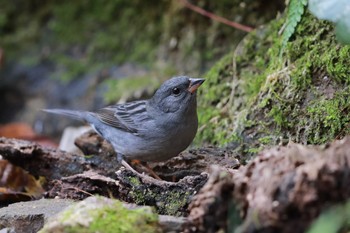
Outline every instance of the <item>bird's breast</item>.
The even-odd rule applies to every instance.
[[[190,117],[192,118],[187,118],[177,121],[173,120],[169,122],[157,120],[157,121],[148,124],[148,128],[145,128],[139,135],[135,135],[135,138],[133,140],[134,144],[132,148],[129,147],[129,151],[125,151],[130,159],[137,159],[143,161],[164,161],[178,155],[181,152],[187,148],[191,143],[195,137],[198,125],[197,117]]]

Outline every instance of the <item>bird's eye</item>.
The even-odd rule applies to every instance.
[[[172,89],[172,93],[175,95],[181,94],[180,93],[180,89],[176,87]]]

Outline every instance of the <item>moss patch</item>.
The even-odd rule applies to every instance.
[[[194,191],[190,192],[191,191],[185,191],[181,189],[174,188],[170,188],[165,190],[161,190],[161,189],[152,191],[144,185],[140,185],[140,181],[136,178],[130,178],[131,182],[135,184],[134,189],[129,194],[131,199],[130,201],[136,204],[140,205],[144,205],[147,203],[153,203],[152,206],[154,206],[157,213],[160,214],[176,216],[183,216],[186,211],[189,204],[193,195],[195,194]]]
[[[201,141],[205,141],[213,143],[225,142],[226,136],[227,130],[223,130],[220,126],[223,121],[229,120],[226,113],[224,108],[228,101],[230,96],[231,90],[232,64],[232,54],[228,54],[217,63],[208,73],[203,76],[207,79],[203,86],[199,89],[198,93],[199,107],[199,115],[198,113],[200,127],[198,131],[200,137],[196,137]]]
[[[75,233],[84,232],[88,233],[97,232],[103,232],[124,233],[122,232],[149,233],[160,232],[158,225],[158,216],[152,212],[151,207],[144,207],[131,210],[123,206],[123,204],[119,201],[101,197],[91,197],[84,201],[70,207],[53,219],[48,222],[40,232],[42,233],[47,232],[66,232]]]
[[[132,210],[129,210],[123,207],[122,207],[121,203],[115,204],[116,205],[97,211],[93,209],[90,213],[94,219],[90,226],[90,232],[101,232],[99,231],[108,232],[134,232],[145,233],[158,232],[156,229],[158,219],[156,215],[152,214],[148,208],[144,208]]]
[[[210,87],[218,90],[215,97],[205,92],[199,105],[205,106],[209,103],[218,108],[211,112],[209,108],[199,113],[202,114],[200,123],[206,125],[199,133],[199,140],[206,140],[211,143],[220,144],[227,144],[227,142],[239,142],[245,152],[249,154],[257,152],[266,145],[273,145],[290,141],[315,144],[320,144],[336,138],[340,138],[349,133],[349,99],[350,55],[349,46],[340,45],[336,39],[331,25],[325,21],[321,21],[306,13],[297,27],[295,33],[286,46],[283,56],[279,57],[281,45],[281,39],[278,33],[284,22],[284,18],[272,22],[264,28],[249,34],[236,49],[235,53],[229,56],[233,57],[233,61],[228,59],[219,62],[220,68],[214,67],[208,74],[209,83],[213,83]],[[225,131],[224,135],[216,134],[220,130]],[[231,83],[226,90],[226,83]],[[226,114],[222,114],[223,110]]]

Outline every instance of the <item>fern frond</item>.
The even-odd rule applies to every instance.
[[[301,20],[301,18],[305,10],[305,8],[308,2],[308,0],[291,0],[289,4],[286,22],[284,26],[284,29],[282,33],[282,46],[280,52],[280,57],[282,55],[286,45],[289,40],[294,33],[296,28],[298,24]]]

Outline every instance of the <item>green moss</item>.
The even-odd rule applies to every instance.
[[[127,209],[123,207],[121,203],[116,203],[115,205],[104,209],[97,210],[91,210],[90,213],[93,219],[89,227],[89,232],[114,232],[112,233],[123,232],[148,233],[159,232],[157,229],[157,224],[158,220],[157,215],[150,212],[149,208],[143,208],[132,210]]]
[[[234,53],[230,53],[225,56],[210,69],[205,76],[207,80],[199,92],[199,121],[200,127],[196,141],[207,142],[222,145],[231,142],[242,142],[241,132],[245,126],[257,124],[255,122],[247,118],[248,110],[256,100],[261,88],[266,84],[266,77],[265,73],[266,65],[270,58],[266,56],[274,50],[269,47],[275,39],[271,35],[274,30],[281,26],[281,22],[277,22],[268,28],[250,33],[240,44]],[[207,84],[208,88],[205,88]]]
[[[177,216],[179,216],[179,210],[186,206],[188,202],[188,197],[190,196],[190,192],[183,193],[175,192],[170,192],[168,196],[168,198],[169,202],[163,206],[166,208],[168,215]]]
[[[264,28],[251,33],[243,40],[230,59],[224,58],[212,69],[208,76],[216,82],[210,82],[210,87],[217,90],[213,96],[204,94],[204,100],[200,101],[200,106],[205,105],[204,115],[201,123],[205,125],[202,132],[199,132],[199,138],[215,144],[225,144],[229,142],[239,142],[244,152],[248,154],[254,154],[266,145],[274,145],[290,141],[312,144],[319,144],[341,137],[349,133],[348,126],[350,122],[348,114],[350,65],[350,46],[340,45],[335,38],[332,27],[329,23],[317,19],[308,13],[305,13],[294,34],[287,43],[281,57],[280,53],[282,42],[278,32],[284,23],[285,17],[272,22]],[[229,83],[228,89],[224,89],[224,83]],[[216,134],[220,130],[226,132]],[[213,108],[207,108],[210,103]],[[210,102],[211,98],[216,101]]]
[[[289,123],[286,120],[285,116],[283,114],[282,109],[281,109],[277,107],[272,107],[270,111],[267,116],[272,117],[274,121],[277,125],[277,126],[282,127],[284,126]]]
[[[140,178],[134,177],[130,177],[130,181],[132,185],[136,187],[140,185],[141,183],[139,179]]]
[[[134,188],[129,194],[130,196],[133,200],[133,202],[139,205],[141,205],[145,204],[147,198],[151,197],[152,198],[156,197],[154,193],[150,191],[144,192],[143,189],[139,186],[132,186],[135,187],[139,187],[141,188]],[[138,178],[134,178],[130,179],[133,180],[130,182],[135,183],[133,182],[139,183],[139,182]]]
[[[145,186],[141,185],[139,179],[135,177],[130,177],[130,182],[136,185],[131,186],[134,187],[129,194],[130,198],[132,198],[133,203],[140,205],[146,205],[150,203],[156,203],[155,208],[157,213],[162,214],[176,216],[182,216],[188,205],[193,194],[193,193],[175,189],[167,189],[166,191],[162,190],[153,190],[153,191],[149,189]]]
[[[235,94],[229,107],[232,115],[226,115],[227,119],[221,119],[226,125],[220,127],[232,131],[227,133],[224,140],[214,140],[221,144],[231,141],[230,133],[236,138],[231,140],[237,141],[237,135],[241,136],[241,141],[248,143],[246,151],[250,153],[261,149],[261,138],[270,138],[269,144],[271,145],[290,140],[305,143],[319,144],[346,135],[349,122],[347,101],[349,97],[348,88],[350,73],[350,47],[338,44],[335,38],[332,26],[325,21],[321,21],[306,13],[297,27],[292,40],[287,43],[283,56],[280,57],[281,40],[277,33],[282,24],[284,18],[273,22],[264,29],[252,33],[241,43],[243,48],[238,48],[234,56],[233,67],[221,66],[232,70],[234,74],[232,82],[239,83],[230,90]],[[218,105],[224,106],[222,100]],[[223,73],[219,69],[218,74]]]
[[[149,207],[144,207],[133,209],[128,209],[119,201],[101,197],[91,197],[70,207],[49,221],[40,232],[42,233],[49,232],[64,232],[75,233],[84,232],[88,233],[103,232],[124,233],[122,232],[148,233],[159,232],[158,219],[158,215],[153,213],[152,209]]]
[[[256,148],[249,148],[243,151],[246,153],[249,154],[255,154],[259,152],[263,149],[263,147],[260,147]]]
[[[259,142],[266,145],[270,144],[272,140],[272,137],[270,136],[265,136],[267,137],[263,137],[259,138]]]
[[[270,99],[270,107],[266,106],[261,110],[271,109],[269,116],[273,118],[274,131],[283,137],[299,142],[316,144],[320,144],[343,135],[347,132],[346,126],[350,120],[346,113],[348,108],[346,103],[349,95],[347,86],[350,69],[349,50],[350,46],[341,46],[335,39],[331,25],[324,21],[320,21],[306,13],[297,29],[294,41],[288,42],[285,60],[289,63],[284,65],[285,72],[279,78],[283,81],[269,88],[280,95]],[[281,126],[285,128],[281,130],[277,128]]]
[[[311,120],[310,122],[316,126],[312,127],[305,127],[308,132],[306,132],[308,139],[311,143],[323,143],[327,142],[331,138],[337,138],[349,134],[350,130],[347,126],[350,122],[350,117],[347,113],[350,109],[350,105],[349,100],[350,94],[349,90],[344,92],[338,92],[334,98],[330,99],[321,99],[317,101],[312,101],[307,109],[307,115]]]
[[[197,142],[209,141],[216,144],[223,141],[227,138],[227,131],[223,131],[217,124],[223,124],[222,120],[226,120],[224,113],[219,110],[222,106],[223,99],[224,97],[227,102],[231,92],[230,82],[230,78],[232,75],[232,70],[228,67],[231,67],[233,58],[232,54],[229,54],[224,57],[212,68],[207,72],[204,76],[206,80],[203,86],[199,88],[198,99],[199,103],[198,114],[200,128],[198,132]]]
[[[189,202],[191,196],[192,196],[190,192],[179,192],[175,190],[169,190],[165,192],[156,193],[149,190],[145,190],[140,186],[129,193],[131,198],[133,199],[133,202],[139,205],[144,205],[147,201],[151,200],[156,202],[156,209],[157,213],[175,216],[182,216],[183,211],[187,206]]]

